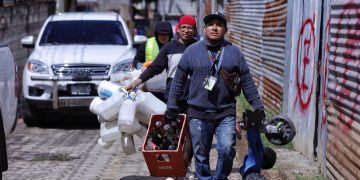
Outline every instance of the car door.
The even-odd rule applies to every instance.
[[[5,135],[9,134],[14,128],[16,123],[17,115],[17,96],[16,92],[18,87],[17,80],[16,71],[16,67],[13,56],[9,48],[5,45],[0,45],[0,55],[1,53],[0,60],[1,65],[0,68],[0,104],[1,118],[2,118]]]

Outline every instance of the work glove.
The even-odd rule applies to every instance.
[[[240,123],[240,124],[242,128],[246,130],[247,129],[251,127],[254,127],[259,130],[262,126],[262,125],[265,120],[265,111],[262,109],[257,109],[253,112],[250,110],[245,110],[245,113],[244,111],[242,119]]]
[[[255,115],[259,121],[263,122],[264,121],[266,117],[264,109],[257,109],[254,111]]]
[[[179,113],[177,111],[169,109],[168,108],[165,112],[164,118],[165,124],[170,124],[171,126],[175,126],[176,124]]]

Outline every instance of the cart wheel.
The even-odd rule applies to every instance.
[[[266,138],[273,144],[276,145],[285,145],[292,141],[296,133],[295,127],[292,121],[288,118],[284,116],[278,116],[271,118],[267,123],[267,124],[275,126],[279,128],[280,128],[281,132],[279,133],[265,133]]]
[[[271,169],[275,164],[277,156],[275,151],[271,148],[269,147],[265,147],[264,149],[263,158],[262,169]]]

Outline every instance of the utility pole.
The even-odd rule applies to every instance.
[[[162,4],[163,11],[162,18],[163,23],[164,22],[166,18],[165,15],[166,17],[166,4],[167,0],[162,0],[163,3]]]
[[[217,0],[211,0],[211,12],[215,12],[218,11],[217,2]]]
[[[204,15],[203,12],[204,14],[204,5],[203,0],[199,0],[198,9],[198,20],[197,18],[198,29],[197,27],[198,34],[201,38],[203,35],[202,27],[204,26],[202,19]]]

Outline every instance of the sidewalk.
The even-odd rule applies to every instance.
[[[141,151],[138,151],[139,150],[142,145],[141,139],[137,137],[134,137],[135,142],[137,149],[137,152],[134,154],[126,157],[126,160],[122,160],[123,163],[119,169],[117,179],[122,180],[165,180],[167,177],[152,177],[149,172],[145,161]],[[232,172],[230,176],[229,175],[229,180],[240,180],[241,178],[239,173],[239,169],[241,165],[242,159],[240,159],[237,152],[236,158],[235,156],[234,161]],[[216,150],[214,145],[217,144],[215,138],[213,142],[213,147],[210,153],[210,160],[211,172],[214,173],[216,164],[217,154]],[[121,149],[121,145],[117,142],[110,148],[117,148]],[[192,160],[192,171],[194,172],[195,168],[194,167],[194,163]],[[238,140],[236,144],[240,144]],[[186,179],[184,178],[176,178],[179,179]]]

